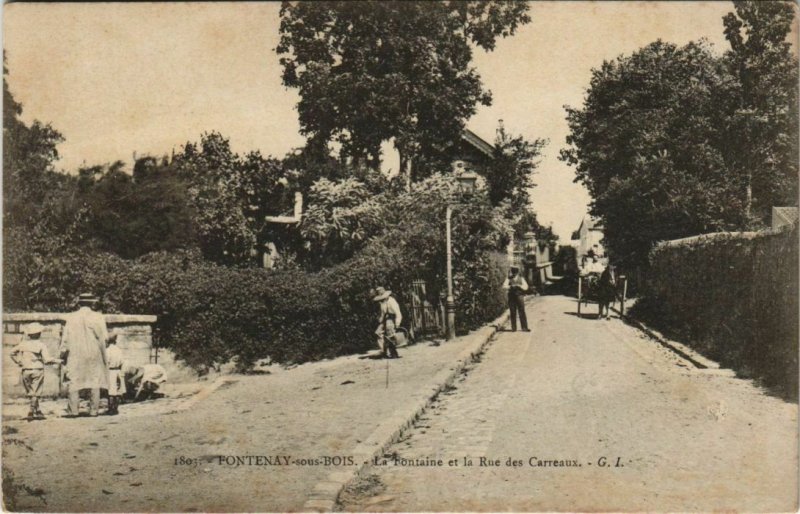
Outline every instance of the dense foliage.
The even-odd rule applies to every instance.
[[[21,120],[22,106],[13,98],[6,80],[7,71],[4,57],[3,77],[3,227],[22,226],[29,227],[42,222],[57,222],[60,218],[63,202],[59,201],[62,191],[70,179],[53,174],[54,164],[58,157],[57,145],[63,140],[62,135],[48,124],[35,121],[29,126]]]
[[[537,170],[544,147],[548,144],[548,140],[542,139],[536,139],[530,142],[521,136],[513,136],[507,132],[501,123],[497,131],[494,146],[494,155],[482,172],[486,180],[490,199],[495,206],[506,200],[510,203],[511,208],[518,210],[527,209],[530,203],[529,189],[534,188],[533,177]]]
[[[591,82],[582,108],[567,108],[567,118],[571,132],[560,158],[576,168],[576,180],[584,183],[592,196],[591,212],[604,221],[606,244],[618,261],[631,265],[643,265],[654,242],[719,230],[740,228],[766,221],[772,205],[796,205],[797,183],[797,63],[785,41],[794,9],[780,2],[736,2],[736,13],[725,17],[726,33],[734,49],[722,57],[713,53],[704,41],[683,46],[657,41],[627,56],[622,56],[593,70]]]
[[[372,347],[376,308],[369,295],[370,288],[381,284],[396,292],[407,314],[411,279],[425,278],[434,289],[443,287],[444,253],[443,241],[444,219],[441,206],[448,202],[460,202],[454,218],[454,262],[459,330],[471,329],[502,312],[503,300],[500,288],[504,273],[492,256],[508,227],[483,193],[470,198],[459,195],[452,177],[435,176],[415,186],[410,192],[389,197],[385,210],[387,224],[351,258],[313,273],[294,270],[276,272],[255,268],[232,268],[209,262],[197,251],[159,252],[131,260],[103,252],[85,252],[70,233],[60,237],[30,234],[20,230],[12,231],[6,243],[16,249],[5,260],[4,296],[8,310],[68,310],[73,298],[81,291],[88,288],[101,294],[107,311],[157,314],[160,340],[188,362],[200,368],[236,359],[243,370],[256,360],[267,357],[279,362],[297,362],[365,350]]]
[[[734,175],[741,181],[744,192],[746,215],[757,221],[766,219],[773,205],[796,205],[798,190],[798,144],[800,117],[798,113],[798,60],[787,38],[794,23],[796,3],[780,1],[767,2],[745,1],[734,1],[735,13],[730,13],[724,17],[725,35],[731,46],[725,57],[726,63],[738,80],[736,95],[736,106],[727,129],[729,158]]]
[[[9,310],[69,311],[77,294],[90,289],[102,297],[105,311],[156,314],[158,343],[175,350],[180,358],[199,368],[236,360],[243,370],[262,357],[288,363],[333,356],[373,347],[376,312],[368,290],[379,285],[393,290],[408,314],[411,280],[425,279],[431,297],[445,289],[445,205],[454,206],[452,236],[457,330],[468,330],[498,315],[503,310],[503,264],[496,256],[515,220],[517,230],[542,230],[528,206],[528,191],[544,141],[501,135],[492,169],[485,170],[478,193],[461,194],[449,166],[447,151],[455,148],[467,118],[490,97],[471,64],[472,44],[491,51],[497,37],[507,37],[528,20],[526,2],[485,2],[331,2],[283,4],[279,54],[283,54],[284,84],[301,89],[300,119],[307,145],[279,160],[253,152],[237,155],[224,135],[211,131],[164,157],[140,156],[129,171],[122,162],[84,166],[70,174],[54,169],[61,135],[49,126],[20,121],[21,105],[15,102],[4,78],[4,309]],[[391,179],[377,171],[381,143],[392,139],[401,155],[401,177]],[[301,223],[277,224],[266,218],[292,213],[295,192],[302,192],[305,206]],[[280,255],[277,269],[259,269],[260,253],[274,243]],[[331,157],[330,142],[341,144],[340,158]],[[419,165],[411,182],[411,161]]]
[[[142,158],[136,164],[133,175],[125,172],[123,163],[119,162],[109,166],[96,166],[79,169],[76,203],[86,207],[86,222],[82,228],[84,237],[100,249],[128,258],[133,258],[155,251],[164,251],[194,247],[197,243],[196,214],[191,203],[186,181],[177,176],[164,161],[160,164],[151,158]]]
[[[135,258],[151,252],[199,248],[207,260],[230,265],[250,265],[267,240],[297,245],[298,237],[266,223],[263,217],[291,210],[293,199],[292,189],[298,179],[286,165],[277,159],[263,157],[255,151],[241,157],[231,151],[229,141],[216,132],[203,134],[199,143],[187,143],[177,155],[160,159],[147,156],[137,159],[131,174],[122,162],[81,167],[74,175],[55,171],[56,145],[63,139],[54,129],[38,122],[28,126],[20,120],[21,106],[13,100],[4,76],[4,194],[3,213],[5,231],[17,228],[60,236],[70,230],[84,247],[100,249],[127,258]]]
[[[489,105],[491,98],[489,92],[484,90],[478,72],[471,66],[472,44],[486,50],[493,50],[497,38],[512,35],[519,26],[529,21],[527,3],[518,1],[364,2],[330,1],[326,2],[284,2],[281,9],[281,41],[277,48],[283,68],[283,84],[299,90],[300,98],[298,109],[301,129],[312,145],[324,146],[333,140],[340,144],[342,155],[377,169],[381,158],[380,143],[392,140],[400,155],[401,174],[409,181],[431,172],[430,167],[411,167],[416,160],[439,153],[458,140],[465,121],[474,113],[477,104]]]
[[[230,265],[246,263],[261,249],[266,241],[280,238],[265,221],[265,216],[278,214],[285,210],[291,210],[292,202],[288,172],[281,162],[273,158],[264,158],[256,151],[240,157],[231,150],[229,140],[218,133],[212,132],[203,135],[199,144],[187,143],[171,163],[175,173],[186,182],[191,206],[196,214],[194,219],[200,247],[204,256],[211,261]]]
[[[386,199],[379,188],[371,188],[366,184],[354,178],[349,178],[334,182],[323,178],[314,183],[310,189],[308,196],[309,207],[304,214],[300,229],[301,235],[308,243],[308,264],[316,268],[326,265],[330,265],[350,257],[366,243],[370,237],[380,232],[385,225],[384,216],[384,203]]]

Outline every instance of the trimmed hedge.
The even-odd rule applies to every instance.
[[[377,307],[369,295],[370,288],[380,285],[393,290],[407,316],[411,300],[405,295],[413,278],[424,278],[434,287],[441,287],[444,265],[443,226],[422,222],[406,228],[392,230],[372,240],[354,258],[316,273],[291,270],[277,272],[254,268],[230,268],[204,261],[197,252],[154,253],[129,261],[110,254],[86,252],[48,237],[33,238],[23,233],[7,233],[4,265],[6,310],[68,311],[78,293],[88,288],[103,297],[103,311],[154,314],[158,316],[157,333],[160,344],[175,351],[177,356],[198,369],[234,360],[242,371],[264,357],[283,363],[308,361],[364,351],[374,347]],[[460,257],[456,263],[457,327],[463,333],[498,315],[504,308],[500,288],[504,274],[497,261],[467,238],[460,239],[457,247]],[[468,218],[461,229],[469,233]]]
[[[710,234],[661,244],[651,252],[649,276],[644,297],[631,312],[670,336],[682,340],[702,353],[745,376],[757,378],[765,385],[776,389],[785,396],[796,398],[798,385],[798,229],[783,232],[733,233]]]

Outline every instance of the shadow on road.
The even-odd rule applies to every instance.
[[[577,279],[573,276],[562,276],[542,288],[541,293],[544,296],[565,296],[575,298],[577,291]]]
[[[563,313],[569,315],[583,319],[592,320],[600,320],[599,314],[595,313],[579,313],[572,311],[566,311]],[[613,315],[608,319],[621,319],[619,316]]]
[[[367,359],[372,360],[380,360],[384,359],[384,356],[380,354],[369,354],[367,355],[359,356],[358,359],[363,360]]]

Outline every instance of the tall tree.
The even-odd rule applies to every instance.
[[[548,141],[540,138],[530,142],[521,136],[511,136],[501,124],[497,130],[494,145],[494,157],[487,165],[484,173],[487,184],[490,199],[493,205],[497,205],[504,200],[508,200],[513,210],[519,210],[528,209],[530,200],[529,191],[534,185],[533,176],[536,172],[542,152]]]
[[[774,1],[767,2],[735,1],[735,10],[724,17],[725,36],[731,47],[726,56],[732,71],[738,79],[737,108],[731,119],[728,137],[730,144],[727,150],[734,169],[740,180],[747,216],[756,222],[766,221],[773,205],[796,205],[798,190],[798,62],[787,39],[795,16],[795,3]]]
[[[216,262],[227,264],[241,264],[250,260],[268,232],[264,218],[268,214],[277,214],[292,207],[290,194],[284,187],[286,170],[278,160],[263,157],[255,152],[242,157],[232,151],[229,140],[217,132],[203,134],[199,144],[187,143],[182,152],[176,155],[173,164],[179,176],[188,183],[190,203],[195,212],[195,225],[201,248],[205,257]]]
[[[366,2],[332,1],[328,2],[284,2],[281,9],[280,42],[277,48],[283,70],[283,84],[299,90],[301,99],[298,105],[301,131],[317,144],[334,141],[340,144],[342,155],[375,168],[380,164],[382,142],[392,140],[400,156],[400,171],[407,181],[412,177],[412,164],[420,154],[444,149],[458,138],[466,120],[474,113],[477,104],[490,104],[491,94],[484,89],[477,71],[471,65],[472,54],[471,43],[485,50],[493,50],[497,38],[512,35],[520,25],[529,22],[527,3],[518,1]]]
[[[124,164],[119,161],[108,166],[97,167],[100,171],[91,170],[81,174],[82,178],[91,176],[91,182],[81,195],[89,211],[86,229],[89,237],[95,239],[100,248],[126,258],[133,258],[155,251],[172,251],[197,246],[194,221],[196,214],[191,205],[186,181],[181,179],[168,163],[160,163],[153,157],[145,157],[136,160],[133,177],[124,171]]]
[[[58,193],[70,179],[54,172],[54,165],[58,158],[57,145],[63,141],[62,135],[48,124],[35,121],[29,125],[21,121],[22,105],[15,100],[8,86],[7,79],[8,72],[4,55],[3,74],[3,213],[5,227],[30,226],[40,221],[41,215],[45,214],[49,215],[45,206],[47,199]]]
[[[704,43],[691,43],[682,47],[657,41],[628,56],[620,57],[593,70],[589,89],[581,109],[567,108],[567,118],[571,132],[567,139],[569,147],[562,150],[560,158],[575,167],[576,180],[585,183],[592,197],[591,212],[604,221],[606,243],[617,258],[634,265],[644,262],[651,247],[657,241],[739,226],[743,224],[743,199],[738,192],[735,176],[726,160],[728,146],[726,126],[735,107],[737,81],[720,58],[716,57]]]

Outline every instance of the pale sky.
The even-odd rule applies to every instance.
[[[64,135],[59,168],[73,172],[81,163],[94,164],[122,160],[131,165],[133,152],[162,156],[187,141],[196,141],[204,131],[215,130],[230,138],[234,151],[260,150],[265,155],[280,157],[302,144],[295,106],[299,96],[281,85],[279,62],[274,50],[278,42],[279,3],[208,3],[50,4],[4,4],[3,31],[11,91],[24,108],[24,120],[49,122]],[[492,143],[498,119],[503,119],[507,131],[530,138],[549,138],[532,196],[540,221],[550,223],[565,242],[584,216],[589,198],[583,186],[573,183],[574,171],[556,159],[568,132],[563,105],[579,106],[589,82],[591,69],[621,54],[628,54],[657,39],[683,44],[704,37],[721,53],[727,49],[721,17],[733,9],[732,2],[537,2],[530,5],[532,21],[511,38],[500,40],[494,52],[475,51],[474,63],[495,100],[491,107],[482,107],[466,125]]]

